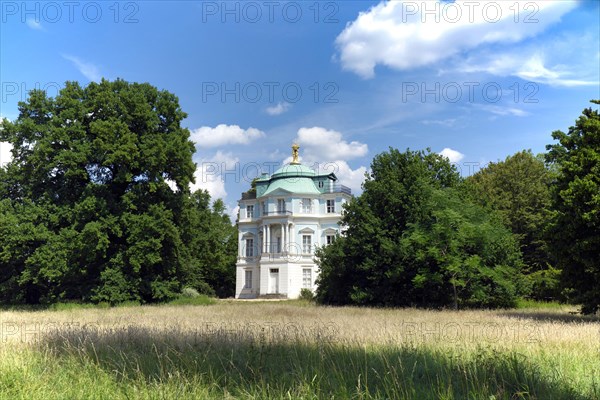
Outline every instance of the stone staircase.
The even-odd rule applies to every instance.
[[[264,294],[257,297],[260,299],[287,299],[287,295],[283,294]]]

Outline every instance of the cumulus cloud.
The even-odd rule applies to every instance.
[[[347,186],[352,189],[353,194],[356,194],[361,191],[361,186],[365,179],[365,174],[368,168],[361,166],[356,169],[351,168],[346,161],[340,160],[321,164],[319,164],[319,171],[333,172],[338,178],[340,184]]]
[[[272,116],[276,116],[284,113],[290,109],[291,108],[291,104],[286,102],[281,102],[273,106],[269,107],[265,110],[268,114]]]
[[[79,71],[84,76],[91,81],[97,82],[101,80],[101,75],[97,66],[91,63],[85,61],[75,56],[69,55],[62,55],[63,58],[71,62]]]
[[[296,141],[303,149],[302,154],[308,162],[320,162],[326,160],[347,160],[361,157],[367,154],[368,150],[368,145],[357,141],[348,142],[344,140],[341,133],[333,130],[328,130],[321,127],[303,128],[298,129]]]
[[[237,125],[232,125],[220,124],[214,128],[206,126],[196,129],[191,132],[191,140],[195,142],[198,147],[216,147],[231,144],[247,144],[255,140],[266,137],[265,132],[251,127],[247,129],[243,129]]]
[[[305,165],[309,166],[319,173],[334,173],[339,179],[338,183],[350,187],[354,193],[360,192],[367,168],[363,165],[353,170],[348,163],[347,160],[363,157],[368,153],[368,145],[357,141],[349,142],[345,140],[340,132],[319,127],[299,129],[295,140],[301,147],[299,160]],[[283,163],[286,164],[291,161],[291,155],[285,159]]]
[[[195,174],[195,183],[191,185],[191,191],[202,189],[207,190],[213,200],[220,198],[223,199],[228,195],[225,189],[225,180],[229,177],[223,175],[223,171],[235,171],[237,164],[240,160],[231,153],[218,152],[211,157],[207,157],[198,162]],[[237,179],[240,177],[231,176],[232,179]]]
[[[448,158],[451,163],[457,163],[461,161],[464,157],[464,154],[463,154],[458,151],[454,150],[450,148],[444,148],[439,154],[447,158]]]
[[[343,30],[336,39],[339,56],[343,69],[353,72],[364,78],[374,78],[376,65],[384,65],[393,69],[403,70],[432,65],[448,58],[477,48],[485,44],[498,44],[515,43],[536,35],[543,31],[550,25],[559,21],[562,16],[577,6],[577,1],[550,0],[534,2],[528,1],[484,1],[474,2],[458,0],[454,2],[444,2],[437,0],[420,2],[408,1],[392,1],[382,2],[365,12],[361,12],[358,17]],[[536,23],[524,23],[527,18]]]

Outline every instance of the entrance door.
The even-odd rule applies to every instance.
[[[270,268],[269,285],[269,293],[278,293],[279,285],[278,286],[278,281],[279,269],[277,268],[272,268],[271,270]]]

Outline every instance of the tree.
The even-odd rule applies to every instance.
[[[437,306],[452,303],[454,308],[465,307],[507,307],[514,306],[516,300],[524,289],[520,284],[521,255],[515,238],[495,215],[472,203],[455,189],[434,190],[430,199],[431,216],[421,223],[411,224],[400,239],[400,246],[403,250],[405,264],[412,266],[408,269],[417,272],[412,279],[414,296],[421,297],[421,304]]]
[[[430,307],[453,306],[504,306],[513,304],[520,290],[516,282],[519,276],[520,256],[512,234],[482,208],[469,203],[457,190],[460,180],[459,175],[447,159],[430,152],[399,151],[392,149],[373,158],[370,174],[363,185],[363,194],[351,200],[345,207],[341,223],[346,233],[332,244],[317,250],[317,260],[321,270],[318,283],[317,300],[330,304],[387,305],[399,306],[416,305]]]
[[[195,236],[183,228],[184,214],[194,207],[188,190],[196,167],[192,160],[194,145],[189,139],[189,131],[180,125],[186,115],[180,108],[177,97],[147,84],[103,80],[83,88],[77,82],[67,82],[56,98],[50,98],[41,90],[31,90],[28,101],[19,103],[19,117],[13,122],[4,120],[0,140],[13,144],[13,159],[0,174],[0,193],[5,198],[0,209],[0,218],[13,226],[0,228],[0,285],[6,301],[49,302],[61,300],[108,301],[112,303],[129,300],[146,302],[167,300],[177,295],[186,285],[207,286],[207,281],[200,282],[192,273],[197,253],[210,251],[205,247],[189,250],[197,242]],[[226,222],[222,207],[202,217],[223,219],[220,225],[209,224],[203,234],[209,235]],[[223,257],[212,265],[202,264],[202,268],[220,268],[230,260]]]
[[[181,221],[182,235],[188,246],[190,258],[189,268],[186,272],[186,279],[187,285],[196,289],[201,293],[214,294],[220,297],[229,297],[234,295],[235,281],[235,266],[237,259],[237,236],[238,232],[236,226],[232,225],[229,217],[225,212],[225,206],[219,198],[210,206],[210,196],[207,191],[198,190],[185,200],[187,204]]]
[[[559,294],[558,285],[558,271],[553,267],[547,239],[547,231],[551,215],[551,199],[550,188],[553,172],[546,166],[542,156],[536,157],[529,151],[521,151],[497,163],[492,163],[466,179],[465,183],[473,201],[483,206],[496,211],[501,217],[503,222],[518,238],[525,265],[525,273],[531,287],[531,297],[538,299],[557,298]]]
[[[597,109],[588,108],[583,110],[582,114],[568,132],[556,131],[551,134],[558,143],[546,146],[548,150],[547,161],[557,165],[559,173],[553,186],[553,202],[556,213],[552,233],[552,247],[562,272],[561,278],[566,290],[565,295],[574,303],[582,304],[582,313],[593,313],[600,310],[600,116]],[[600,104],[600,100],[591,100],[595,104]]]

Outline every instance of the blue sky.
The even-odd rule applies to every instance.
[[[356,193],[373,156],[391,146],[404,150],[429,148],[448,155],[465,174],[526,148],[540,153],[551,140],[551,131],[568,129],[591,98],[600,98],[600,10],[598,1],[397,1],[389,2],[367,1],[217,1],[1,2],[0,48],[1,116],[10,119],[17,117],[17,104],[34,87],[46,88],[51,96],[70,79],[84,84],[104,78],[146,82],[175,93],[188,117],[185,123],[196,143],[196,187],[204,187],[216,197],[222,197],[231,211],[259,168],[266,173],[288,161],[292,142],[300,143],[303,162],[322,170],[332,171]],[[0,161],[5,162],[9,156],[5,144],[0,151]]]

